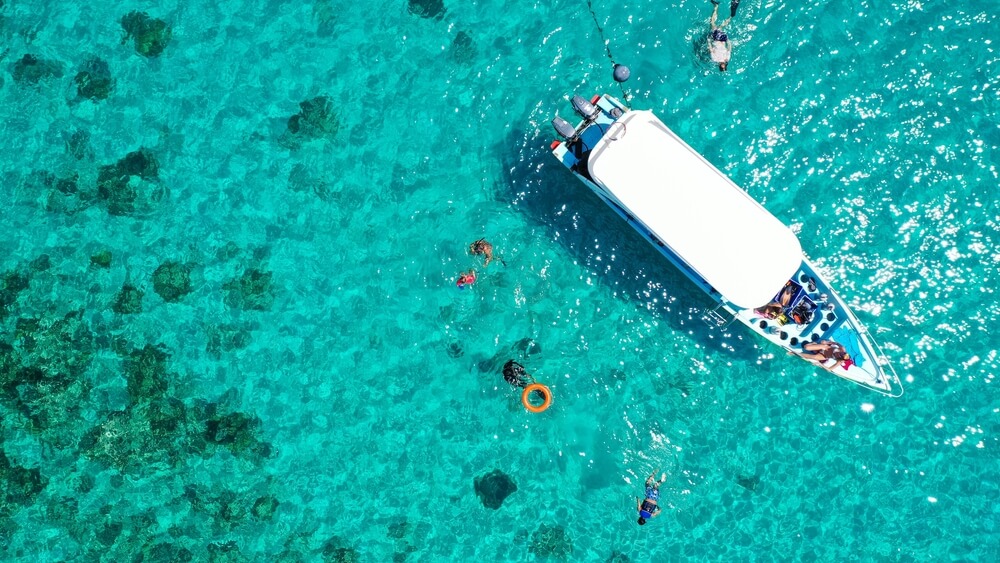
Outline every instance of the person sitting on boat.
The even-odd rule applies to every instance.
[[[503,379],[512,386],[523,388],[531,384],[535,383],[533,376],[527,374],[525,368],[520,364],[513,360],[508,360],[504,365],[502,369]]]
[[[647,479],[645,483],[645,498],[641,500],[636,496],[637,508],[639,513],[639,517],[637,521],[638,525],[644,525],[648,519],[654,518],[659,515],[661,510],[658,504],[659,494],[659,487],[665,480],[665,474],[657,481],[655,476],[658,470],[652,473]]]
[[[712,0],[714,7],[710,22],[711,30],[708,46],[712,61],[718,63],[720,71],[726,72],[731,53],[731,44],[728,40],[728,36],[722,29],[731,21],[732,17],[728,18],[720,25],[716,26],[719,2],[716,0]]]
[[[481,255],[485,256],[485,260],[484,267],[488,265],[493,258],[493,249],[492,244],[485,240],[485,238],[482,238],[470,244],[469,250],[472,255]]]
[[[831,370],[839,366],[845,365],[848,367],[853,362],[849,355],[841,344],[831,340],[826,340],[818,342],[809,342],[803,345],[804,352],[798,354],[804,359],[816,362],[825,368]]]
[[[785,310],[790,304],[797,292],[797,288],[790,282],[786,282],[786,284],[773,301],[757,309],[756,312],[767,318],[772,319],[776,318],[783,314]]]

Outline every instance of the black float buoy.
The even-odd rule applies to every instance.
[[[614,65],[613,75],[615,82],[622,83],[628,80],[630,76],[630,71],[628,67],[624,65],[618,64]]]

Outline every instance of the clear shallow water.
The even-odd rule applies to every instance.
[[[998,22],[986,5],[934,6],[915,3],[801,5],[745,1],[729,29],[736,44],[729,74],[720,74],[699,57],[709,2],[594,4],[616,60],[630,64],[632,106],[651,109],[798,233],[809,256],[827,270],[908,379],[903,399],[883,399],[765,348],[747,332],[712,333],[697,317],[710,302],[547,155],[552,114],[570,115],[567,95],[611,90],[610,65],[585,3],[451,2],[439,18],[419,17],[402,0],[376,3],[180,3],[110,6],[5,2],[0,100],[3,185],[3,476],[0,546],[9,560],[180,560],[512,560],[542,559],[532,541],[541,526],[561,526],[572,544],[572,560],[651,559],[993,560],[1000,557],[997,382],[997,169],[997,47],[982,40]],[[499,366],[526,337],[542,349],[521,361],[556,393],[555,405],[542,415],[530,415],[499,377]],[[126,212],[97,188],[106,169],[144,146],[158,163],[128,180],[137,195]],[[118,21],[135,8],[172,25],[172,36],[159,57],[141,57]],[[631,507],[646,474],[666,470],[665,515],[639,529]],[[326,95],[338,119],[314,139],[286,132],[299,103]],[[507,263],[488,267],[472,289],[458,292],[453,277],[476,264],[464,248],[485,234]],[[104,60],[115,85],[105,100],[79,100],[75,78],[90,55]],[[495,511],[482,507],[472,481],[496,468],[510,475],[519,488]],[[34,85],[16,65],[27,53],[58,67]],[[153,281],[158,268],[173,261],[188,273],[171,278],[180,297]],[[120,298],[124,284],[142,291],[140,313]]]

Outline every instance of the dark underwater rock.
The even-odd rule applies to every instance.
[[[99,543],[106,547],[111,547],[123,531],[123,525],[119,522],[108,521],[98,528],[95,537]]]
[[[162,396],[168,389],[168,377],[167,362],[169,355],[160,347],[148,344],[141,349],[132,351],[124,362],[124,369],[129,397],[134,402],[147,401]]]
[[[562,526],[550,526],[542,524],[532,535],[529,551],[537,556],[541,558],[552,558],[565,560],[569,558],[573,551],[573,547],[571,539]]]
[[[464,346],[459,340],[455,340],[448,343],[446,350],[449,357],[454,358],[458,358],[464,355]]]
[[[101,424],[84,433],[79,442],[78,447],[83,456],[103,463],[116,469],[123,470],[143,467],[147,458],[155,453],[156,449],[150,438],[149,433],[132,416],[130,412],[116,411],[109,414]]]
[[[326,96],[319,96],[300,103],[300,111],[288,119],[286,132],[278,142],[290,149],[298,148],[304,142],[319,139],[331,139],[335,138],[340,128],[339,118],[335,110],[332,100]]]
[[[46,254],[42,254],[35,259],[30,262],[29,267],[32,271],[37,272],[47,271],[51,266],[51,261],[50,257]]]
[[[238,412],[214,416],[205,422],[204,440],[214,444],[227,446],[235,453],[240,453],[249,449],[257,442],[256,434],[261,425],[260,419],[255,416],[251,416]]]
[[[237,325],[227,324],[217,325],[206,327],[206,351],[217,357],[223,352],[228,352],[246,348],[251,341],[252,335],[249,329]]]
[[[739,475],[737,478],[737,483],[742,487],[749,491],[754,492],[758,487],[761,480],[759,476],[751,476]]]
[[[162,196],[162,192],[154,186],[147,185],[158,179],[159,164],[152,152],[142,146],[140,149],[129,153],[113,165],[103,165],[98,169],[97,197],[107,208],[111,215],[126,215],[136,211],[136,205],[156,201]],[[145,188],[141,193],[139,188]]]
[[[464,31],[459,31],[452,43],[451,48],[451,56],[457,63],[464,64],[470,63],[475,57],[477,53],[477,48],[475,43],[471,36]]]
[[[178,302],[183,297],[192,291],[190,276],[191,266],[174,261],[165,261],[153,272],[153,282],[154,290],[165,302]]]
[[[411,14],[430,19],[442,19],[445,9],[443,0],[408,0],[408,11]]]
[[[241,308],[245,310],[269,310],[273,304],[272,273],[250,268],[238,278],[224,284],[223,288],[226,292],[225,303],[231,307]]]
[[[129,153],[117,162],[116,167],[123,175],[138,176],[144,179],[153,179],[158,177],[159,165],[158,161],[153,153],[144,147],[140,147],[140,149]]]
[[[144,12],[132,11],[121,18],[120,23],[126,34],[122,41],[123,45],[129,38],[133,39],[136,52],[145,57],[154,58],[159,56],[170,42],[172,35],[171,27],[165,21],[150,16]]]
[[[233,563],[246,561],[246,559],[241,553],[238,544],[234,541],[228,541],[226,542],[216,542],[210,543],[207,548],[209,554],[208,563]]]
[[[102,100],[107,98],[113,88],[114,84],[108,63],[97,57],[89,57],[73,80],[77,86],[77,93],[80,98],[95,100]]]
[[[192,553],[184,547],[180,547],[170,542],[157,542],[143,547],[141,561],[159,562],[184,563],[193,561],[194,557]]]
[[[542,352],[542,346],[536,341],[530,337],[528,338],[523,338],[513,345],[513,350],[521,352],[525,358]]]
[[[15,333],[21,353],[21,362],[25,365],[35,366],[43,371],[47,380],[60,387],[65,387],[70,381],[79,379],[89,366],[95,352],[94,336],[83,319],[83,311],[74,311],[53,320],[51,317],[39,319],[23,317],[18,321]],[[67,380],[58,385],[57,380]]]
[[[126,409],[110,413],[103,422],[83,434],[78,441],[78,447],[82,455],[123,472],[146,472],[151,464],[163,463],[175,468],[197,451],[199,422],[196,418],[196,409],[189,408],[180,400],[163,394],[166,384],[163,376],[151,377],[146,380],[156,382],[149,386],[151,398],[139,401],[132,397],[132,402]],[[132,372],[141,371],[135,366],[136,362],[146,362],[153,365],[165,363],[165,359],[147,351],[147,358],[129,358],[127,370]],[[166,367],[151,367],[147,371],[160,371]],[[129,388],[130,396],[136,390],[134,385]],[[134,355],[141,355],[143,351],[136,351]]]
[[[199,437],[203,444],[203,455],[211,455],[218,446],[227,449],[235,455],[251,455],[260,458],[270,457],[272,453],[271,445],[259,439],[259,432],[263,422],[256,416],[237,411],[237,395],[234,389],[220,397],[219,402],[206,404],[199,416],[201,432]]]
[[[606,563],[631,563],[630,558],[626,555],[616,550],[614,550],[606,561]]]
[[[313,17],[317,24],[317,35],[321,37],[328,37],[333,34],[338,17],[341,12],[341,6],[333,0],[316,0],[313,4]]]
[[[90,257],[90,264],[95,267],[103,269],[107,269],[110,268],[112,260],[112,253],[107,250],[102,250]]]
[[[474,478],[474,489],[484,506],[495,510],[500,508],[504,500],[510,495],[517,491],[517,486],[511,477],[498,469],[495,470],[483,476]]]
[[[90,133],[85,130],[77,130],[67,135],[65,142],[66,152],[77,160],[90,159],[94,157],[93,149],[90,144]]]
[[[323,563],[358,563],[360,558],[356,550],[345,545],[342,538],[335,536],[323,544],[321,554]]]
[[[46,195],[46,211],[72,213],[85,207],[79,196],[79,176],[75,174],[61,179],[49,171],[41,170],[36,170],[29,175],[25,185]]]
[[[387,537],[392,539],[403,540],[411,531],[411,526],[407,520],[403,518],[403,520],[390,524],[387,529]]]
[[[152,399],[143,413],[148,424],[151,432],[158,440],[169,440],[186,430],[186,424],[189,418],[189,411],[185,404],[180,400],[173,397],[163,396]]]
[[[280,503],[273,495],[267,495],[257,499],[252,507],[251,512],[254,518],[261,521],[268,521],[272,519]]]
[[[12,463],[5,454],[2,448],[0,448],[0,482],[4,483],[0,494],[0,515],[5,516],[11,513],[18,507],[27,506],[33,503],[36,496],[44,490],[47,484],[47,479],[42,476],[40,470],[36,468],[28,469]]]
[[[12,76],[15,82],[23,84],[36,85],[45,80],[52,78],[57,78],[62,77],[63,73],[61,64],[55,61],[38,58],[30,54],[25,54],[21,59],[14,63],[12,70]]]
[[[127,282],[125,282],[122,287],[116,295],[111,307],[114,312],[120,314],[137,314],[142,312],[142,299],[144,295],[143,291]]]
[[[30,279],[28,275],[16,269],[6,272],[0,279],[0,290],[5,291],[9,291],[14,293],[18,293],[29,288]]]

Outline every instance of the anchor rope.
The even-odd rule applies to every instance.
[[[593,7],[592,0],[586,0],[588,8],[600,37],[605,48],[607,56],[612,63],[612,69],[617,65],[611,50],[609,41],[605,38],[603,29],[599,22]],[[629,97],[622,83],[616,81],[622,93],[623,100],[626,106],[629,107]]]

